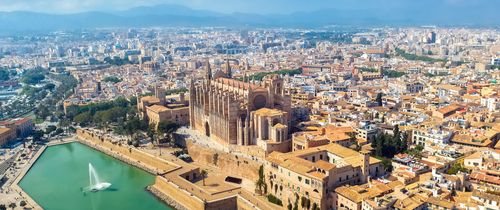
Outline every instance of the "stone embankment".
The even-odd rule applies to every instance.
[[[106,148],[98,145],[94,143],[83,140],[85,141],[80,141],[80,143],[82,143],[97,150],[115,158],[128,164],[131,165],[135,166],[152,174],[156,175],[157,173],[157,171],[144,165],[137,161],[132,160],[122,155],[118,152],[113,152],[113,151]]]
[[[77,139],[82,143],[104,153],[122,161],[128,164],[135,166],[155,175],[168,173],[179,168],[176,164],[171,163],[165,160],[155,157],[152,155],[134,148],[118,145],[120,144],[115,144],[104,136],[100,136],[89,131],[79,129],[77,132]]]
[[[173,207],[177,210],[189,210],[180,204],[174,199],[173,199],[169,196],[160,190],[158,189],[153,185],[154,186],[148,186],[147,189],[150,192],[154,195],[159,199]]]

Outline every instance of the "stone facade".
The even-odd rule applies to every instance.
[[[34,124],[30,118],[19,118],[15,119],[12,119],[0,122],[0,127],[4,127],[9,128],[15,131],[16,137],[25,137],[31,134],[32,131],[34,127]]]
[[[268,192],[281,199],[285,206],[300,201],[303,197],[322,209],[331,209],[335,207],[336,199],[334,192],[337,187],[345,185],[353,185],[366,183],[372,177],[377,177],[385,174],[380,160],[370,157],[368,153],[363,151],[360,153],[337,144],[332,144],[300,150],[288,153],[273,152],[266,158],[267,162],[264,167]]]
[[[284,94],[283,79],[276,75],[269,76],[263,79],[261,83],[250,82],[246,82],[246,76],[243,82],[236,80],[230,78],[230,69],[225,73],[218,71],[213,78],[208,61],[207,64],[207,74],[206,79],[198,83],[191,81],[190,92],[190,127],[214,139],[229,145],[257,145],[267,153],[272,152],[267,149],[277,149],[285,152],[289,150],[290,141],[288,136],[290,123],[291,100],[290,96]]]
[[[189,110],[187,101],[185,100],[184,93],[180,93],[178,97],[169,97],[170,101],[167,102],[165,92],[162,88],[155,87],[155,96],[146,96],[139,99],[138,96],[137,107],[138,111],[142,119],[148,120],[148,123],[153,125],[156,127],[159,123],[168,121],[176,123],[179,125],[189,125]]]
[[[16,138],[16,135],[15,130],[8,128],[4,128],[0,127],[0,146],[1,146]]]

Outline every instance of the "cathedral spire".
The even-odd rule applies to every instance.
[[[249,70],[250,68],[249,62],[247,57],[245,60],[245,70]]]
[[[211,80],[212,78],[212,71],[210,65],[209,59],[207,57],[206,62],[206,75],[207,73],[206,78],[207,80]]]
[[[226,72],[227,78],[232,78],[232,72],[228,56],[226,56]]]
[[[194,79],[192,76],[190,79],[190,91],[193,90],[194,90]]]

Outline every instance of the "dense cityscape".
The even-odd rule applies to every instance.
[[[440,209],[500,210],[500,44],[500,29],[490,28],[430,26],[338,27],[314,29],[292,28],[208,27],[140,27],[61,30],[0,36],[0,209],[295,209],[347,209],[351,210],[416,209]]]

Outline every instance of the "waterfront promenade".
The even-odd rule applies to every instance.
[[[163,154],[159,157],[128,145],[123,145],[113,140],[111,136],[89,130],[78,129],[77,133],[77,139],[82,143],[86,144],[107,154],[139,167],[150,172],[154,172],[158,175],[154,184],[148,188],[154,194],[161,199],[178,209],[263,209],[267,210],[283,208],[268,202],[261,197],[245,190],[235,184],[224,182],[225,177],[215,176],[208,176],[205,180],[204,185],[200,175],[201,169],[197,166],[183,161],[170,154]]]
[[[72,137],[56,140],[55,140],[34,150],[30,150],[30,152],[26,152],[27,156],[17,163],[17,167],[10,167],[10,177],[4,185],[0,191],[0,203],[1,203],[7,206],[11,203],[16,203],[16,209],[36,209],[34,210],[42,209],[42,207],[26,193],[22,189],[18,184],[30,169],[32,166],[48,146],[70,143],[76,140]],[[20,201],[26,201],[26,206],[20,206]],[[14,159],[18,158],[17,154]]]
[[[201,169],[194,164],[185,162],[168,153],[159,156],[156,154],[126,145],[119,144],[111,135],[107,135],[90,130],[79,129],[76,135],[63,139],[55,140],[41,147],[32,153],[26,162],[15,174],[15,179],[10,180],[2,189],[0,202],[8,204],[13,202],[17,204],[16,209],[43,209],[33,199],[17,185],[47,147],[56,145],[69,143],[77,141],[87,145],[106,154],[147,171],[157,176],[154,184],[147,188],[156,196],[177,209],[259,209],[268,210],[282,208],[266,201],[262,196],[257,196],[238,185],[230,183],[224,181],[225,176],[217,175],[209,175],[205,180],[205,185],[200,175]],[[18,205],[20,201],[24,201],[28,204],[22,208]]]

